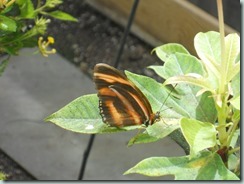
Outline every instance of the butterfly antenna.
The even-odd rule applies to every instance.
[[[168,95],[163,102],[163,103],[160,108],[159,111],[160,112],[164,105],[167,100],[172,93],[175,88],[177,85],[177,83],[174,87],[173,85],[173,88],[169,93]]]

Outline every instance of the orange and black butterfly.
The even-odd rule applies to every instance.
[[[145,96],[135,84],[130,81],[125,75],[115,68],[103,63],[95,64],[94,71],[94,81],[96,85],[98,92],[99,102],[99,106],[100,112],[103,122],[115,127],[119,127],[144,124],[145,126],[152,125],[159,117],[159,112],[153,114],[151,106],[148,100]]]

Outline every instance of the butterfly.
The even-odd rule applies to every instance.
[[[152,125],[155,121],[159,119],[159,112],[153,113],[151,106],[148,100],[145,96],[136,85],[127,78],[124,73],[109,65],[102,63],[97,63],[94,68],[94,74],[93,79],[96,85],[98,92],[99,102],[99,106],[100,114],[104,123],[114,127],[120,127],[136,125],[141,125],[143,124],[147,126]]]

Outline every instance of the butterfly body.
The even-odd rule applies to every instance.
[[[111,126],[118,127],[137,125],[145,124],[147,126],[153,124],[159,117],[158,113],[154,114],[152,111],[151,105],[145,96],[136,85],[129,80],[123,73],[113,67],[102,63],[98,63],[94,68],[94,81],[98,90],[99,104],[100,113],[103,121]]]

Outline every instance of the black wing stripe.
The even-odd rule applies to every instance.
[[[100,105],[100,111],[104,122],[110,124],[111,126],[115,126],[134,125],[135,123],[135,119],[138,119],[139,117],[140,121],[139,119],[138,121],[140,125],[141,120],[140,117],[136,112],[133,117],[132,115],[128,113],[128,109],[123,105],[125,105],[121,100],[116,97],[112,97],[104,96],[101,98]]]
[[[144,106],[144,104],[139,104],[138,101],[139,100],[137,96],[132,95],[128,92],[126,88],[122,88],[119,86],[115,86],[113,85],[109,87],[117,94],[117,96],[122,103],[124,104],[124,108],[126,108],[127,113],[132,115],[130,116],[133,116],[135,114],[139,115],[143,121],[145,121],[149,119],[149,115],[148,112]],[[142,121],[141,123],[143,123]]]

